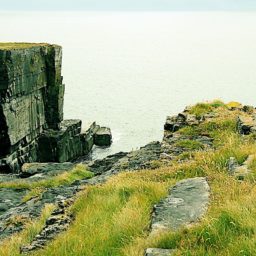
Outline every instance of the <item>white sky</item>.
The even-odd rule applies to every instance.
[[[0,0],[0,11],[11,10],[115,10],[138,11],[161,11],[184,10],[232,10],[236,11],[243,10],[248,11],[252,10],[256,10],[256,0],[7,0]]]

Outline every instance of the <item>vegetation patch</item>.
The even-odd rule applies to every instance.
[[[199,150],[204,148],[204,147],[203,143],[199,142],[200,141],[190,140],[179,140],[181,141],[177,141],[175,144],[176,147],[180,147],[184,149],[191,150]]]
[[[30,48],[38,46],[47,46],[50,44],[44,43],[11,43],[7,42],[5,43],[0,43],[0,50],[8,50],[23,49]]]
[[[197,118],[199,119],[204,115],[212,111],[213,109],[213,108],[210,104],[204,103],[198,103],[189,110],[190,113],[196,115]]]
[[[32,182],[30,181],[24,181],[10,182],[6,182],[0,183],[0,188],[9,188],[24,189],[22,188],[30,189],[32,190],[31,194],[36,193],[37,189],[42,188],[46,188],[57,187],[63,185],[68,185],[74,182],[74,181],[89,178],[91,178],[95,175],[91,172],[86,170],[86,166],[81,164],[77,164],[71,171],[67,172],[65,172],[54,177],[39,181]]]
[[[193,151],[182,155],[168,165],[162,165],[157,161],[151,163],[154,170],[145,170],[121,173],[109,179],[105,184],[94,186],[87,186],[78,196],[70,210],[75,215],[75,219],[67,231],[59,235],[44,249],[31,253],[31,255],[38,256],[46,255],[53,256],[80,256],[84,255],[91,256],[140,256],[144,255],[145,249],[154,247],[170,249],[177,249],[176,255],[212,256],[217,255],[223,256],[230,255],[256,255],[256,188],[254,179],[246,179],[242,182],[229,175],[228,166],[230,157],[235,157],[239,164],[243,164],[248,156],[256,153],[256,144],[254,138],[250,136],[241,136],[237,133],[235,120],[238,113],[237,110],[229,111],[221,104],[217,106],[210,106],[211,110],[216,111],[217,117],[199,125],[196,131],[207,133],[214,138],[215,147],[207,151],[200,150],[203,146],[199,141],[187,140],[179,143],[181,147],[188,148]],[[207,177],[211,190],[211,203],[207,213],[201,221],[189,228],[184,227],[176,232],[171,230],[150,235],[150,225],[153,206],[167,195],[169,189],[180,180],[193,177]],[[33,230],[30,225],[20,234],[6,240],[0,248],[0,255],[20,255],[18,249],[21,244],[27,244],[35,234],[41,222]],[[194,127],[190,129],[182,128],[179,132],[190,134],[195,134]],[[33,184],[27,198],[32,197],[38,193]],[[68,183],[70,179],[64,181],[57,175],[58,181],[52,183],[56,185]],[[250,169],[256,170],[256,160],[250,163]],[[203,109],[208,109],[204,106],[199,107]],[[190,161],[181,161],[183,158]],[[45,183],[41,188],[47,187]]]
[[[26,244],[32,242],[35,237],[40,231],[43,227],[44,226],[47,219],[51,214],[55,207],[51,204],[46,204],[42,212],[40,217],[36,220],[33,221],[26,219],[26,225],[24,230],[23,231],[12,236],[11,239],[9,238],[1,242],[0,249],[0,255],[3,256],[15,256],[20,255],[20,247],[24,244]],[[17,223],[17,220],[14,220],[14,223]]]

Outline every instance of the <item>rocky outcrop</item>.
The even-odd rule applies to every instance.
[[[239,116],[238,119],[238,129],[241,134],[247,135],[251,133],[255,133],[256,131],[256,116],[254,115],[250,115],[252,116]]]
[[[73,215],[68,212],[68,207],[73,203],[73,199],[68,199],[62,198],[60,197],[57,203],[57,207],[56,208],[51,215],[51,217],[47,219],[46,224],[42,231],[37,235],[32,243],[28,245],[25,245],[20,248],[20,253],[25,254],[37,249],[43,248],[46,244],[48,242],[54,238],[57,234],[64,231],[68,228],[70,224],[73,219]]]
[[[168,197],[162,200],[159,204],[155,205],[153,214],[152,225],[152,231],[154,232],[160,230],[176,230],[185,225],[187,225],[197,221],[203,216],[206,211],[208,206],[210,193],[209,194],[210,189],[208,184],[205,178],[198,177],[200,178],[194,178],[183,180],[179,182],[171,189]]]
[[[105,127],[100,127],[102,128],[99,128],[96,132],[94,136],[94,141],[95,145],[100,146],[110,146],[112,141],[112,137],[111,130],[109,128]]]
[[[169,129],[169,127],[165,127],[164,137],[162,142],[152,142],[141,148],[127,153],[123,152],[118,153],[99,160],[90,161],[87,157],[78,159],[87,165],[89,171],[93,172],[95,176],[89,179],[76,180],[72,184],[53,188],[45,188],[39,196],[31,199],[26,202],[21,201],[28,190],[22,190],[21,195],[13,189],[0,189],[0,193],[3,193],[3,198],[5,198],[5,193],[13,193],[13,198],[9,203],[9,207],[4,207],[6,202],[0,200],[2,204],[2,211],[0,214],[0,240],[7,237],[16,232],[20,231],[23,227],[22,222],[18,225],[9,225],[10,219],[14,218],[18,215],[29,219],[33,219],[39,216],[43,206],[47,203],[58,204],[58,199],[68,200],[75,197],[77,193],[86,186],[100,184],[107,181],[111,177],[122,171],[134,171],[144,169],[152,169],[157,168],[163,164],[169,164],[174,159],[179,159],[180,154],[195,150],[206,150],[212,147],[212,141],[214,140],[205,134],[200,133],[193,135],[182,134],[181,129]],[[95,142],[96,133],[107,136],[109,140],[111,135],[106,128],[101,129],[94,122],[85,133],[81,132],[81,124],[79,120],[62,121],[58,130],[52,129],[43,130],[38,139],[41,148],[39,155],[45,160],[61,160],[61,155],[70,157],[69,151],[61,151],[62,145],[75,145],[69,139],[70,135],[76,137],[77,143],[84,138],[85,146],[87,150],[91,148]],[[47,179],[73,168],[73,163],[32,163],[24,165],[20,174],[0,175],[0,182],[14,181],[29,182]],[[25,246],[24,251],[31,250],[44,246],[46,242],[52,239],[62,229],[56,229],[50,225],[51,221],[48,221],[42,231],[31,244]],[[178,116],[182,117],[182,125],[179,118],[173,118],[173,126],[193,126],[206,120],[212,118],[212,114],[208,114],[199,120],[194,116],[185,111]],[[40,236],[44,234],[44,230],[52,232],[48,240]],[[48,152],[51,152],[52,159],[46,159]],[[70,224],[69,220],[62,222],[64,226]],[[76,146],[69,146],[64,149],[72,148]],[[191,148],[191,142],[196,142],[194,143]],[[178,124],[174,123],[176,119]],[[153,252],[157,252],[154,248]],[[83,147],[79,150],[84,150]]]
[[[63,162],[72,160],[82,155],[86,154],[91,150],[94,143],[94,133],[101,128],[93,124],[85,133],[81,133],[81,120],[67,120],[63,121],[63,106],[65,85],[62,82],[61,68],[62,62],[62,49],[59,45],[37,44],[28,44],[24,47],[16,44],[10,44],[8,49],[0,48],[0,153],[0,172],[12,172],[19,171],[23,163],[41,161],[59,162]],[[105,143],[109,145],[111,140],[106,142],[106,137],[104,137]]]
[[[0,145],[1,143],[0,154],[1,160],[0,165],[2,171],[18,170],[21,164],[37,160],[37,145],[36,140],[44,128],[52,128],[57,129],[63,118],[63,107],[64,85],[62,84],[61,69],[61,65],[62,51],[60,46],[53,45],[35,46],[37,45],[26,48],[7,50],[0,50],[0,132]]]
[[[196,115],[188,114],[186,110],[185,111],[175,116],[168,116],[166,122],[164,126],[164,129],[167,131],[175,132],[184,127],[188,125],[192,126],[194,125],[198,125],[202,119],[197,119]]]
[[[75,164],[70,162],[66,162],[64,163],[27,163],[23,165],[21,171],[19,175],[19,178],[26,178],[32,181],[44,179],[55,176],[64,172],[69,171],[75,167]],[[15,181],[15,179],[12,180]]]

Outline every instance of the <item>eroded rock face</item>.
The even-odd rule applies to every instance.
[[[44,162],[63,162],[71,160],[88,153],[92,149],[96,124],[93,124],[85,133],[81,133],[81,120],[67,120],[63,121],[63,106],[65,86],[62,82],[61,68],[62,64],[62,47],[55,45],[33,45],[23,49],[0,50],[0,158],[0,172],[12,172],[19,171],[22,164],[29,162],[43,161]]]
[[[61,69],[62,50],[60,46],[54,45],[36,46],[26,49],[0,50],[0,135],[0,157],[6,159],[1,161],[1,166],[6,165],[6,168],[13,169],[18,169],[20,164],[29,161],[35,161],[37,157],[36,152],[36,139],[44,128],[52,127],[56,128],[63,117],[63,107],[64,85],[62,84]],[[54,95],[50,92],[54,91]]]

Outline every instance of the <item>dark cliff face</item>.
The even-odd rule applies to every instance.
[[[53,161],[67,161],[86,153],[85,147],[83,142],[88,134],[84,135],[80,135],[81,127],[81,123],[78,119],[75,123],[80,127],[79,132],[71,132],[72,128],[78,130],[73,121],[68,130],[65,126],[64,131],[61,123],[63,120],[63,106],[65,86],[62,83],[61,69],[62,61],[62,48],[57,45],[27,45],[27,47],[2,49],[0,43],[0,171],[5,172],[18,170],[23,163],[28,162],[52,160]],[[48,129],[56,131],[53,138],[51,131],[49,134],[52,144],[52,149],[47,145],[48,154],[39,154],[38,149],[43,150],[47,140],[39,140],[40,136],[45,137]],[[63,151],[63,147],[67,148],[62,156],[58,151]],[[59,143],[63,144],[62,148],[58,147]],[[41,141],[41,145],[37,143]]]
[[[6,157],[7,159],[2,160],[2,170],[4,165],[9,169],[16,169],[24,162],[37,161],[36,148],[36,140],[44,128],[58,128],[59,124],[63,118],[63,107],[64,85],[62,84],[61,71],[62,50],[60,46],[54,45],[36,46],[19,49],[0,50],[0,134],[0,143],[1,147],[0,152],[0,157]]]

